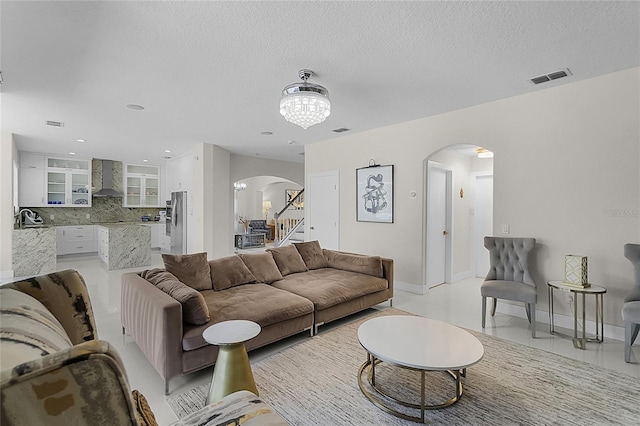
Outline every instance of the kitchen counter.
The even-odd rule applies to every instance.
[[[12,237],[12,252],[14,276],[18,277],[38,275],[49,273],[56,270],[56,231],[55,227],[47,226],[27,228],[14,229]]]
[[[151,265],[151,228],[143,225],[149,222],[124,223],[120,222],[98,225],[98,252],[99,256],[105,263],[108,270],[131,268]]]

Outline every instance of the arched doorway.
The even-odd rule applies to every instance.
[[[492,234],[493,178],[493,153],[480,146],[468,144],[450,145],[438,151],[425,159],[424,208],[425,223],[423,273],[424,285],[428,288],[447,282],[455,282],[465,278],[485,275],[488,270],[488,257],[483,247],[483,236]]]

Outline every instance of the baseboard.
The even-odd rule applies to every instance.
[[[5,283],[13,281],[14,275],[14,270],[6,270],[4,271],[0,271],[0,283]]]
[[[526,312],[523,304],[513,304],[499,299],[496,312],[520,318],[527,319]],[[606,339],[611,339],[624,341],[624,327],[604,323],[604,335]],[[573,330],[574,319],[573,316],[556,313],[554,317],[554,328],[562,327],[569,330]],[[550,325],[549,312],[536,309],[536,322]],[[595,334],[595,322],[587,319],[586,324],[586,331],[588,336]],[[487,315],[489,315],[490,307],[492,302],[487,300]],[[583,328],[578,324],[579,331]]]
[[[462,280],[473,277],[472,271],[470,270],[462,272],[453,275],[452,282],[453,283],[455,283]]]
[[[411,293],[416,294],[422,295],[427,294],[428,290],[427,286],[423,285],[414,284],[400,281],[394,280],[394,288],[403,291]]]

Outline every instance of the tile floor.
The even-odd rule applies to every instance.
[[[165,402],[163,381],[130,337],[122,336],[120,318],[120,275],[130,270],[105,271],[97,256],[78,256],[58,259],[58,269],[76,269],[82,274],[87,283],[96,317],[99,337],[113,345],[122,357],[132,389],[138,389],[146,396],[160,425],[167,425],[176,418]],[[497,313],[494,318],[488,317],[485,333],[594,364],[640,378],[640,347],[635,346],[631,364],[625,363],[623,342],[607,338],[603,344],[589,343],[586,350],[575,349],[569,339],[549,333],[547,324],[537,323],[537,339],[532,339],[527,320]],[[479,294],[480,279],[467,279],[457,283],[442,285],[432,289],[426,296],[400,291],[395,292],[393,304],[396,308],[481,332],[481,302]],[[171,380],[171,395],[183,392],[210,381],[212,367],[200,372]],[[251,360],[259,359],[308,338],[308,334],[305,333],[250,353]],[[155,251],[152,255],[153,267],[163,267],[160,253]],[[341,324],[337,323],[321,327],[320,331]],[[383,309],[390,305],[386,302],[376,308]],[[137,271],[146,268],[136,268],[131,271]]]

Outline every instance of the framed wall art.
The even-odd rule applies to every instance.
[[[356,172],[357,189],[356,194],[356,207],[357,221],[366,222],[370,222],[393,223],[394,219],[393,214],[393,189],[394,169],[393,165],[380,166],[380,165],[358,168]]]

